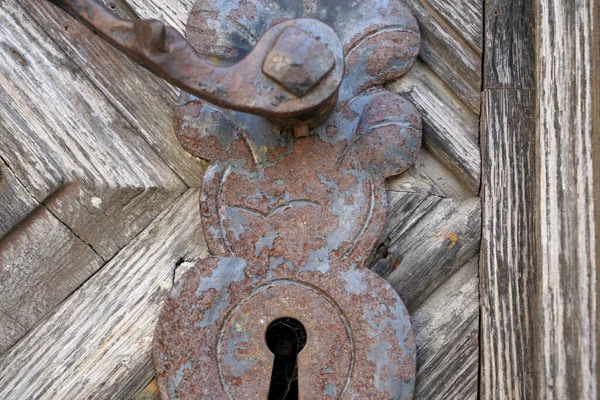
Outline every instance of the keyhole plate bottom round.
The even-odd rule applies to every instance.
[[[258,267],[240,259],[214,257],[202,261],[183,276],[166,301],[155,332],[153,354],[157,379],[162,399],[248,399],[267,400],[274,357],[266,344],[265,333],[271,321],[285,317],[296,319],[306,328],[307,342],[297,359],[299,397],[305,399],[411,399],[414,386],[415,366],[415,342],[407,311],[396,293],[386,281],[367,269],[349,267],[338,272],[320,273],[302,273],[284,266],[264,275],[253,275]]]

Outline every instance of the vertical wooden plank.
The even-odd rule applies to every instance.
[[[534,335],[537,328],[535,322],[537,317],[535,304],[536,258],[535,212],[536,202],[536,144],[535,137],[536,115],[535,86],[535,12],[533,4],[525,0],[490,0],[485,2],[484,87],[484,102],[482,116],[482,178],[483,218],[480,272],[481,314],[480,396],[485,399],[490,398],[505,399],[536,398]]]
[[[598,93],[600,60],[599,5],[597,0],[540,0],[532,6],[520,0],[493,0],[486,3],[486,58],[484,75],[486,80],[483,150],[484,219],[481,270],[482,292],[482,342],[480,392],[482,398],[598,399],[598,296],[598,210],[600,203],[598,173],[600,110]],[[532,64],[536,53],[538,65]]]
[[[486,0],[484,9],[485,21],[484,68],[484,84],[486,88],[535,88],[535,65],[536,61],[534,27],[536,16],[534,8],[534,3],[528,0]]]
[[[598,121],[597,86],[592,86],[599,62],[598,53],[600,29],[598,22],[598,2],[594,0],[555,0],[538,2],[538,21],[540,62],[537,76],[539,88],[538,96],[540,119],[538,130],[539,186],[539,275],[539,305],[542,319],[538,338],[540,397],[548,399],[598,399],[597,362],[597,275],[596,222],[594,218],[595,196],[593,156],[599,149],[593,149],[593,137],[598,135]]]
[[[535,97],[533,91],[511,90],[487,90],[485,94],[483,110],[484,131],[482,146],[484,164],[482,181],[483,187],[483,217],[480,282],[481,292],[481,375],[480,392],[482,398],[533,398],[534,389],[531,385],[533,373],[533,319],[531,302],[533,298],[535,255],[534,218],[535,196],[535,118],[531,111],[534,107]]]

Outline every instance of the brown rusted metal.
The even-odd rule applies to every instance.
[[[316,20],[306,19],[289,20],[272,26],[263,33],[250,53],[233,65],[219,66],[208,63],[176,30],[158,20],[123,20],[111,12],[96,0],[50,0],[87,25],[113,45],[152,72],[189,93],[219,106],[267,117],[273,119],[286,126],[292,126],[297,120],[308,121],[313,126],[330,112],[343,75],[343,51],[335,32],[328,26]]]
[[[319,18],[334,28],[343,43],[346,72],[331,115],[320,115],[323,125],[297,123],[294,129],[284,129],[261,117],[223,109],[183,92],[175,116],[175,133],[186,151],[211,162],[202,184],[201,209],[205,239],[212,255],[184,274],[166,301],[155,332],[153,354],[157,379],[163,399],[267,399],[274,357],[264,338],[269,324],[281,318],[294,318],[306,328],[307,340],[296,361],[299,399],[411,399],[414,385],[416,349],[410,318],[399,296],[386,281],[363,266],[383,228],[387,208],[386,177],[404,172],[415,160],[421,143],[421,118],[412,103],[380,86],[386,81],[400,77],[412,66],[420,47],[417,21],[400,2],[392,0],[281,1],[241,0],[199,0],[191,11],[187,34],[191,44],[202,55],[225,65],[251,55],[253,38],[291,18]],[[321,78],[330,62],[322,59],[315,68],[290,59],[286,66],[268,65],[266,73],[300,95]],[[277,43],[265,62],[279,64],[278,54],[293,54],[293,50]],[[315,36],[302,46],[314,48],[320,40]],[[303,35],[290,28],[289,34],[298,38]]]

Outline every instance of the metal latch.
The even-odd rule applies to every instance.
[[[419,52],[420,38],[417,22],[405,5],[395,0],[276,1],[270,0],[201,0],[191,9],[186,40],[175,30],[158,21],[124,21],[93,0],[53,0],[139,63],[184,90],[175,111],[175,133],[182,146],[193,155],[211,162],[203,181],[200,203],[204,235],[211,255],[182,276],[165,302],[154,336],[153,359],[161,395],[165,399],[412,399],[416,365],[415,341],[408,313],[396,291],[383,279],[363,266],[383,228],[387,209],[386,177],[402,173],[415,161],[421,142],[421,119],[415,107],[407,100],[383,87],[384,82],[399,78],[411,68]]]

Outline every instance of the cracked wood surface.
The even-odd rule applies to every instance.
[[[9,338],[3,346],[8,350],[0,359],[0,398],[70,398],[153,398],[152,371],[148,350],[158,310],[178,264],[177,277],[191,263],[181,261],[204,256],[203,237],[198,231],[198,197],[185,187],[199,187],[205,164],[186,155],[171,134],[172,107],[178,91],[131,62],[50,5],[34,0],[7,0],[0,5],[0,67],[3,93],[0,99],[0,130],[13,136],[0,135],[0,154],[4,178],[0,185],[0,235],[11,235],[38,209],[66,233],[53,237],[41,229],[34,231],[41,255],[57,246],[43,246],[52,241],[65,241],[55,258],[41,267],[21,256],[16,259],[38,280],[8,287],[14,297],[40,287],[51,289],[54,275],[70,248],[91,248],[90,257],[65,262],[74,269],[60,289],[30,303],[37,311],[24,327],[8,313],[0,312],[0,336]],[[422,57],[409,74],[388,87],[412,100],[424,119],[424,147],[414,167],[388,182],[391,205],[386,228],[371,258],[371,267],[391,281],[414,314],[416,334],[419,339],[417,393],[428,398],[476,398],[478,352],[477,263],[481,216],[478,196],[480,168],[478,120],[481,52],[481,1],[466,0],[452,5],[434,1],[408,0],[407,4],[414,10],[424,35]],[[194,0],[164,1],[121,0],[104,3],[124,17],[159,18],[182,31]]]
[[[150,348],[154,326],[164,297],[173,284],[174,268],[180,258],[195,260],[208,256],[201,229],[198,205],[199,190],[190,189],[166,210],[125,248],[62,304],[46,319],[9,350],[0,361],[0,397],[4,399],[44,398],[55,399],[98,398],[126,398],[133,382],[128,382],[150,368]]]

